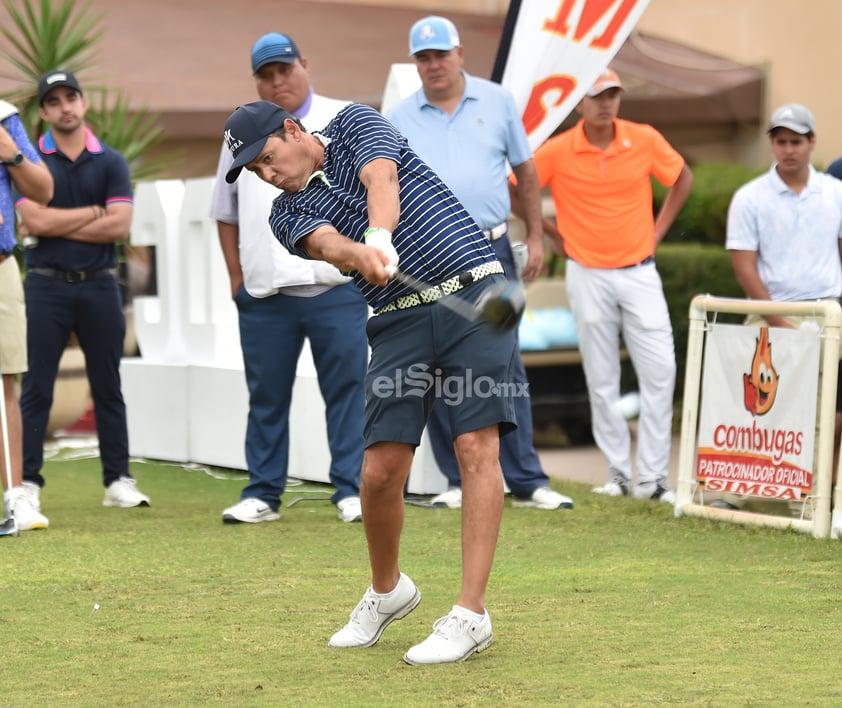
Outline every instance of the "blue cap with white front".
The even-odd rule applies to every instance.
[[[240,106],[230,115],[226,122],[223,137],[233,157],[232,165],[226,174],[226,182],[231,183],[235,182],[244,166],[257,158],[270,135],[283,126],[285,120],[289,119],[296,120],[293,116],[272,102],[261,100]]]
[[[409,53],[410,57],[421,51],[430,50],[448,51],[460,46],[460,39],[456,28],[452,21],[446,18],[438,16],[429,16],[416,22],[411,28],[409,38]]]
[[[291,63],[301,56],[299,51],[294,41],[286,35],[274,32],[263,35],[258,39],[252,47],[251,58],[253,72],[257,72],[265,64],[277,62],[286,63]]]

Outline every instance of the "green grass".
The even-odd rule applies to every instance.
[[[451,607],[459,586],[459,512],[407,506],[401,564],[425,596],[415,613],[390,627],[376,646],[362,650],[328,649],[327,637],[342,625],[370,581],[362,525],[340,523],[328,501],[309,501],[283,510],[280,523],[224,526],[219,513],[238,498],[243,477],[155,464],[132,463],[141,489],[152,497],[151,509],[104,509],[98,459],[47,462],[42,502],[52,528],[0,540],[0,635],[3,645],[1,706],[223,705],[362,706],[646,705],[660,703],[720,706],[837,705],[842,703],[842,545],[795,533],[676,518],[665,504],[591,496],[583,485],[554,481],[553,486],[576,499],[576,510],[551,512],[506,507],[488,599],[496,640],[488,651],[456,666],[409,667],[400,659],[407,648],[427,636],[434,621]],[[288,490],[285,501],[305,492],[325,492],[317,484]]]

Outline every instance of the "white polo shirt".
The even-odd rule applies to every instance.
[[[777,301],[796,301],[842,296],[842,266],[840,262],[839,241],[842,236],[842,182],[831,175],[818,172],[811,166],[807,186],[798,195],[784,183],[773,166],[770,170],[739,188],[733,197],[728,212],[726,248],[730,250],[756,251],[758,255],[757,265],[760,278],[766,286],[771,299]]]
[[[350,278],[344,276],[332,265],[323,261],[304,259],[289,253],[273,235],[268,222],[272,202],[280,191],[247,170],[241,171],[239,178],[232,185],[225,182],[225,175],[233,162],[232,154],[223,141],[220,154],[210,210],[211,219],[239,226],[239,253],[246,291],[253,297],[261,298],[277,294],[282,288],[285,295],[309,297],[317,295],[337,285],[349,282]],[[298,116],[307,130],[312,131],[323,128],[347,102],[314,95],[307,116]]]

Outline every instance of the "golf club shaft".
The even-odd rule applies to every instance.
[[[471,322],[479,320],[479,314],[477,310],[474,306],[458,297],[446,296],[434,302],[444,306]],[[418,293],[431,288],[431,285],[421,280],[395,269],[394,272],[394,278],[411,288]]]
[[[2,362],[0,362],[0,405],[0,428],[2,428],[2,437],[6,485],[10,500],[13,484],[9,443],[8,422],[5,396],[6,392],[6,387],[2,372]],[[3,535],[17,535],[17,526],[11,502],[8,509],[9,517],[3,529]],[[10,528],[6,528],[9,521],[11,522]]]

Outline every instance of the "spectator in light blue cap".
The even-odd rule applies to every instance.
[[[417,21],[410,30],[409,51],[409,56],[413,57],[416,53],[427,50],[449,51],[461,45],[459,35],[455,26],[449,19],[438,16],[430,16]]]

